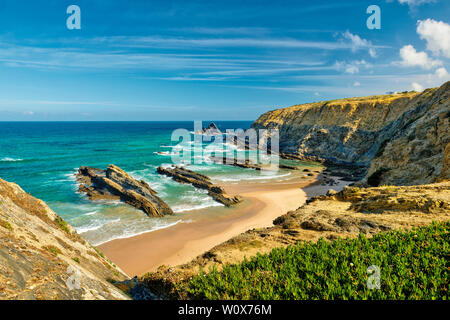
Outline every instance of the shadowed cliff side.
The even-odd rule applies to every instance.
[[[423,184],[450,178],[450,173],[448,169],[450,161],[449,151],[450,147],[450,81],[437,90],[420,106],[406,113],[402,116],[400,128],[391,138],[383,143],[371,164],[366,180],[369,184],[374,186],[388,184],[404,185]]]
[[[450,141],[448,126],[450,81],[438,88],[428,89],[421,93],[407,93],[337,100],[298,105],[265,113],[251,125],[256,129],[263,128],[278,129],[280,133],[280,152],[295,154],[302,158],[325,161],[336,164],[353,165],[370,168],[367,178],[375,174],[370,181],[373,186],[387,183],[400,184],[430,183],[441,177],[444,150]]]
[[[47,206],[44,202],[33,197],[24,192],[18,185],[0,179],[0,299],[52,300],[83,299],[129,299],[124,293],[108,282],[114,280],[125,280],[127,276],[93,247],[77,234],[75,230]]]

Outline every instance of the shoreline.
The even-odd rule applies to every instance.
[[[194,221],[187,223],[180,223],[167,228],[146,232],[132,237],[108,241],[98,246],[103,253],[131,277],[155,271],[161,266],[174,266],[186,263],[216,246],[250,229],[269,227],[273,225],[273,220],[282,215],[303,205],[308,197],[306,190],[312,187],[321,193],[325,193],[330,187],[317,185],[317,176],[304,179],[295,178],[285,181],[273,181],[263,184],[250,182],[235,184],[221,184],[229,194],[238,194],[244,199],[243,203],[235,207],[226,209],[227,213],[219,216],[213,214],[214,209],[208,209],[202,210],[202,215]]]

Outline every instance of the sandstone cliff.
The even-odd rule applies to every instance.
[[[439,178],[444,179],[449,178],[448,170],[448,152],[444,158],[444,151],[450,142],[449,127],[450,108],[449,103],[450,81],[437,89],[428,89],[421,93],[408,93],[337,100],[298,105],[265,113],[254,122],[252,127],[256,129],[263,128],[278,129],[280,133],[280,152],[295,154],[305,159],[325,161],[331,163],[358,166],[368,169],[366,178],[372,185],[391,184],[402,184],[407,185],[433,182]]]
[[[77,234],[75,230],[62,219],[43,202],[27,194],[17,185],[0,179],[0,299],[53,299],[58,300],[65,299],[129,299],[124,293],[112,285],[109,281],[127,279],[126,275]]]

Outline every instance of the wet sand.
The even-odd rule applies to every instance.
[[[238,194],[243,197],[244,202],[232,208],[224,208],[226,214],[208,214],[208,210],[211,212],[218,209],[211,208],[203,210],[197,218],[190,222],[180,223],[171,227],[150,232],[129,238],[113,240],[98,246],[102,252],[130,276],[141,275],[147,272],[155,271],[161,265],[173,266],[186,263],[217,245],[237,235],[250,229],[272,226],[275,218],[291,210],[295,210],[306,202],[307,196],[303,188],[315,182],[315,177],[301,177],[283,181],[270,181],[266,183],[258,183],[242,182],[238,184],[224,184],[223,186],[229,194]],[[325,192],[330,187],[323,187]]]

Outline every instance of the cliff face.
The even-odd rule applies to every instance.
[[[405,184],[426,183],[434,181],[439,177],[448,179],[448,171],[441,174],[441,167],[447,168],[443,156],[445,148],[450,141],[448,121],[449,115],[449,101],[450,81],[436,89],[428,89],[421,93],[410,93],[346,99],[298,105],[265,113],[251,126],[256,129],[263,128],[278,129],[280,133],[280,152],[297,154],[306,159],[323,160],[338,164],[354,165],[369,168],[367,176],[373,185],[386,184]]]
[[[123,280],[128,277],[118,269],[77,234],[75,230],[64,221],[43,202],[27,194],[17,185],[0,179],[0,299],[93,299],[128,299],[125,294],[107,281],[110,280]]]
[[[424,103],[402,116],[401,126],[389,140],[380,149],[377,155],[373,160],[367,175],[370,184],[398,184],[402,185],[423,184],[450,178],[449,166],[450,162],[450,81],[433,93]]]

